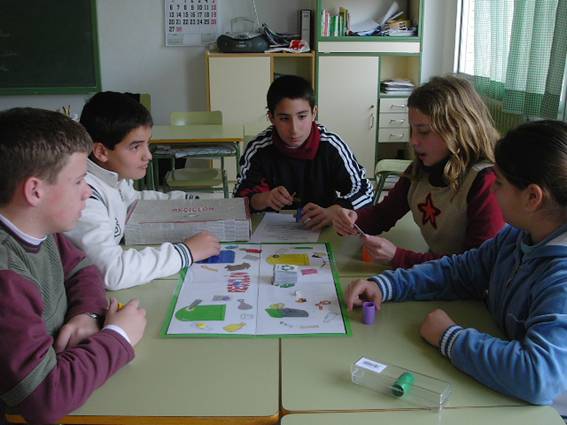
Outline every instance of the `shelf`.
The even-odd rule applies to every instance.
[[[227,53],[216,51],[207,51],[207,55],[211,57],[243,57],[247,56],[256,57],[276,57],[311,58],[315,58],[315,52],[313,51],[302,53],[275,52],[244,53]]]
[[[351,42],[355,41],[370,42],[382,41],[389,42],[394,42],[411,41],[420,42],[420,36],[324,36],[326,37],[320,36],[318,38],[319,42],[330,41],[336,41]]]
[[[411,37],[403,37],[411,40],[406,41],[398,40],[383,40],[391,37],[368,37],[372,40],[361,40],[366,37],[325,37],[318,42],[317,49],[319,53],[332,53],[336,52],[351,53],[378,53],[401,54],[419,54],[421,51],[421,44],[419,38]],[[335,41],[332,39],[338,39]]]

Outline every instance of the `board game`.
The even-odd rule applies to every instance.
[[[332,253],[328,244],[320,243],[313,244],[299,243],[267,243],[261,244],[245,243],[238,244],[223,243],[219,255],[193,265],[183,274],[177,287],[162,330],[163,337],[243,336],[335,335],[350,335],[350,326],[347,315],[343,314],[345,307]]]

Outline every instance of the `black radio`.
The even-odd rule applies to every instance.
[[[259,53],[263,52],[269,48],[268,42],[264,35],[260,33],[226,33],[219,36],[216,42],[219,50],[224,53]]]

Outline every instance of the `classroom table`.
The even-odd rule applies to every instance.
[[[172,147],[183,147],[184,145],[207,144],[229,144],[235,148],[235,154],[230,156],[235,156],[237,174],[239,172],[240,152],[240,143],[243,139],[244,130],[242,125],[232,125],[223,124],[219,125],[190,125],[184,126],[162,125],[155,125],[152,130],[151,142],[151,146],[164,145]],[[152,167],[148,167],[148,178],[146,179],[148,188],[154,190],[157,186],[158,170],[156,165],[157,161],[152,161]]]
[[[366,412],[354,413],[331,413],[297,414],[285,415],[281,421],[281,425],[366,425],[370,424],[389,425],[483,425],[488,424],[511,425],[564,425],[562,418],[554,409],[548,406],[543,407],[537,406],[527,406],[525,407],[471,408],[455,409],[445,409],[439,412],[433,411]]]
[[[96,390],[84,406],[63,419],[62,423],[83,424],[181,424],[272,424],[277,422],[279,413],[279,344],[277,339],[183,338],[161,338],[159,334],[177,282],[170,280],[158,280],[146,285],[127,290],[110,293],[122,302],[134,297],[139,298],[147,313],[148,322],[144,337],[136,348],[136,356],[132,363],[120,370],[100,388]]]
[[[453,388],[447,407],[488,407],[517,406],[526,404],[519,400],[505,396],[486,387],[457,369],[432,346],[425,342],[419,335],[419,327],[427,313],[438,307],[443,309],[458,323],[466,327],[474,327],[497,336],[501,334],[482,303],[475,301],[462,301],[442,302],[425,302],[384,303],[374,324],[369,326],[361,323],[361,313],[359,308],[349,314],[352,328],[352,337],[307,338],[303,339],[283,339],[281,345],[281,406],[283,411],[291,413],[337,411],[376,411],[415,407],[400,399],[377,393],[351,383],[350,372],[351,364],[363,356],[383,363],[396,365],[449,382]],[[341,283],[344,289],[352,278],[341,276]]]

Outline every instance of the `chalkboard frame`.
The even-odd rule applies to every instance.
[[[53,94],[87,94],[101,91],[101,80],[100,67],[97,18],[96,0],[88,0],[89,6],[92,40],[91,38],[93,55],[92,60],[92,65],[94,68],[94,80],[93,84],[70,86],[56,86],[58,85],[36,87],[32,85],[19,87],[2,87],[0,80],[0,95],[30,95]]]

